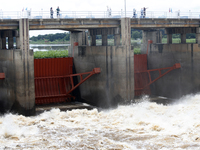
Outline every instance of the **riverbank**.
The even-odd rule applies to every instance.
[[[47,41],[29,41],[29,44],[70,44],[70,41],[51,41],[53,42]]]

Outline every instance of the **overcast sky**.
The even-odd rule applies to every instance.
[[[125,0],[0,0],[1,4],[0,6],[0,10],[5,11],[22,11],[23,7],[24,9],[28,8],[28,10],[35,11],[39,11],[43,10],[49,12],[51,6],[55,10],[59,6],[62,12],[63,11],[106,11],[107,7],[108,6],[112,8],[112,11],[119,11],[124,10],[124,2]],[[180,10],[182,12],[199,12],[200,14],[200,1],[196,0],[126,0],[126,7],[126,11],[132,11],[134,7],[138,12],[142,7],[148,7],[147,11],[164,11],[168,12],[170,7],[174,11]],[[40,32],[35,32],[31,31],[30,36],[36,35],[39,34],[44,34],[51,33],[50,31],[46,32],[47,31],[43,32],[39,31]]]

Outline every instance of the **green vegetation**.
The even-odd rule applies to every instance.
[[[134,54],[141,54],[141,48],[134,48]]]
[[[196,43],[196,39],[186,39],[186,43]]]
[[[142,39],[142,30],[132,29],[131,30],[131,39]]]
[[[35,59],[42,58],[55,58],[68,57],[68,51],[66,50],[53,50],[49,51],[38,51],[34,52],[34,57]]]
[[[65,43],[69,43],[70,39],[70,33],[64,32],[66,33],[47,34],[43,35],[34,36],[30,38],[30,44],[52,44],[63,43],[67,44]]]
[[[172,38],[172,43],[181,43],[181,39],[179,38]],[[186,39],[186,43],[196,43],[196,39]],[[162,38],[162,43],[167,43],[167,38]]]
[[[59,58],[68,57],[68,51],[66,50],[60,50],[62,51],[58,50],[52,50],[50,51],[38,51],[34,52],[34,57],[35,59],[48,58]],[[134,54],[139,54],[141,53],[141,49],[139,48],[134,48]]]

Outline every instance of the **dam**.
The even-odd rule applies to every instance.
[[[41,83],[48,84],[44,82],[35,82],[40,77],[35,75],[35,70],[36,63],[33,56],[33,51],[29,49],[29,30],[37,30],[58,29],[70,31],[70,40],[71,46],[69,50],[69,55],[72,59],[70,63],[72,64],[67,75],[61,75],[71,79],[70,74],[79,74],[80,76],[77,82],[84,80],[80,74],[85,72],[94,74],[89,79],[79,86],[79,96],[88,103],[100,107],[111,107],[118,104],[132,101],[137,95],[135,91],[135,74],[138,71],[145,76],[148,87],[152,95],[162,96],[172,98],[178,98],[184,95],[199,91],[199,53],[200,36],[199,19],[161,18],[75,18],[37,19],[22,18],[18,19],[2,19],[0,22],[0,31],[1,35],[0,42],[0,96],[1,112],[13,111],[27,116],[35,114],[35,107],[37,98],[41,98],[45,99],[46,95],[38,96],[36,92],[42,91],[35,87]],[[139,29],[143,31],[143,37],[142,54],[146,55],[144,61],[140,62],[138,68],[141,68],[141,63],[146,62],[144,65],[145,70],[135,70],[134,58],[135,58],[133,50],[131,46],[131,28]],[[196,33],[196,43],[186,43],[186,33]],[[177,44],[172,43],[172,34],[181,34],[181,43]],[[164,28],[167,35],[167,44],[161,43],[162,34],[159,30]],[[59,89],[59,95],[53,96],[59,103],[61,98],[67,98],[66,90],[63,94]],[[51,77],[41,75],[40,79],[47,78],[43,80],[50,80],[50,78],[59,78],[55,71],[51,73]],[[108,46],[107,35],[114,35],[114,46]],[[96,35],[102,35],[102,45],[97,47],[96,43]],[[161,68],[172,71],[163,77],[148,85],[149,81],[153,81],[166,73]],[[60,80],[56,83],[52,80],[60,89],[61,83],[68,83]],[[16,38],[16,48],[14,48],[13,38]],[[6,47],[6,38],[8,38],[8,50]],[[52,98],[47,97],[47,101],[51,101]],[[62,60],[61,64],[66,62]],[[90,40],[87,39],[90,35]]]

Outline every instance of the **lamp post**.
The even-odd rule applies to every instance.
[[[126,17],[126,0],[124,0],[124,5],[125,15],[125,19]]]

